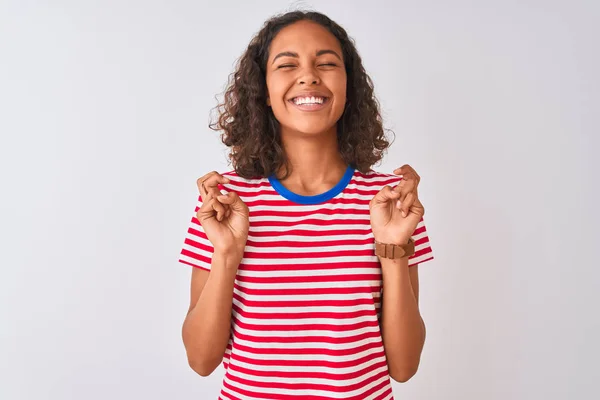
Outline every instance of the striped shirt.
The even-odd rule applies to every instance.
[[[231,182],[218,187],[224,193],[235,191],[249,208],[249,234],[234,284],[231,336],[223,360],[225,371],[219,399],[323,400],[327,399],[384,400],[394,399],[379,325],[382,288],[381,264],[374,252],[375,246],[370,223],[369,202],[385,185],[396,186],[401,180],[400,176],[372,171],[364,174],[349,166],[343,178],[330,191],[314,196],[301,196],[288,190],[274,177],[245,179],[232,172],[223,173]],[[210,270],[213,249],[195,215],[202,203],[199,197],[178,261],[195,267]],[[409,267],[434,259],[423,219],[412,236],[417,250],[409,259]]]

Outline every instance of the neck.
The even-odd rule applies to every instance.
[[[339,154],[336,129],[336,125],[327,132],[318,135],[300,133],[286,134],[282,130],[282,143],[288,159],[291,165],[291,173],[285,180],[281,180],[282,184],[294,193],[310,195],[323,193],[336,185],[342,178],[348,166]],[[284,168],[281,168],[277,176],[283,176]]]

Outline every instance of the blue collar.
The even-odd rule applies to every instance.
[[[331,199],[343,191],[351,180],[354,174],[355,168],[349,165],[345,173],[339,182],[331,189],[326,192],[312,196],[306,196],[297,194],[292,192],[283,186],[280,181],[273,174],[267,178],[275,191],[285,198],[293,202],[300,204],[317,204],[322,203]]]

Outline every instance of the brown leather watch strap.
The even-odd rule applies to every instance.
[[[414,240],[410,238],[408,243],[404,245],[399,245],[382,243],[375,241],[375,255],[385,258],[392,259],[398,259],[410,256],[414,254],[415,250]]]

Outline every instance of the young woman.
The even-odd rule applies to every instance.
[[[270,19],[248,45],[226,92],[216,130],[223,130],[223,142],[230,147],[235,170],[221,174],[213,171],[198,179],[200,195],[179,260],[192,266],[191,303],[182,331],[189,364],[199,375],[208,376],[222,361],[226,370],[220,395],[220,399],[393,399],[390,377],[402,383],[416,373],[425,338],[425,327],[418,308],[418,265],[433,258],[423,219],[424,209],[417,195],[419,175],[407,164],[390,174],[374,172],[370,167],[382,158],[383,151],[388,148],[371,80],[365,72],[354,44],[343,28],[321,13],[296,11]]]

